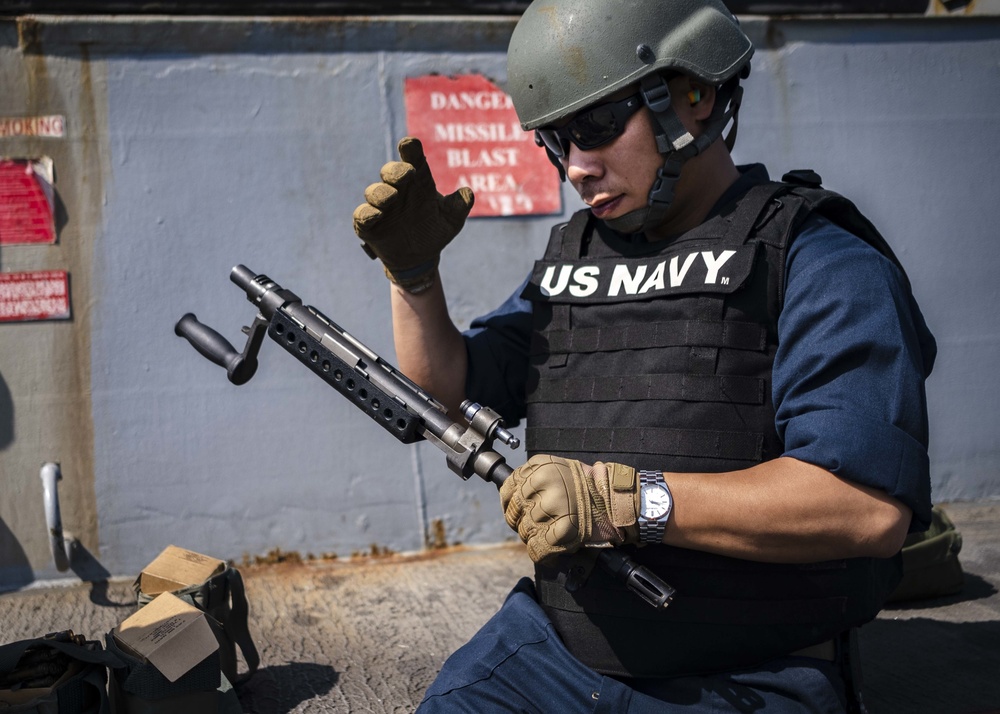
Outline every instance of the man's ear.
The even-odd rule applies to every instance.
[[[695,82],[691,82],[687,98],[692,108],[693,117],[700,122],[708,119],[712,112],[716,98],[716,92],[715,87]]]

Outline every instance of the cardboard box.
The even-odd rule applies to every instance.
[[[147,605],[125,620],[113,633],[119,646],[134,657],[151,664],[170,681],[174,682],[218,649],[219,644],[208,623],[203,612],[170,593],[160,593]]]
[[[202,583],[209,578],[224,571],[227,566],[224,561],[171,545],[169,545],[141,572],[137,580],[138,590],[145,595],[154,595],[164,592],[171,592]]]

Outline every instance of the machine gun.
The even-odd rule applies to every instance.
[[[444,452],[450,469],[466,480],[474,473],[499,487],[513,470],[492,446],[498,440],[516,450],[520,441],[504,427],[501,417],[494,410],[465,400],[461,407],[467,426],[449,418],[446,408],[386,361],[313,307],[303,304],[299,297],[262,274],[256,274],[241,264],[232,269],[230,279],[245,292],[249,301],[259,308],[252,325],[242,328],[248,339],[241,354],[221,334],[199,322],[191,312],[183,316],[175,326],[175,333],[186,338],[203,356],[226,369],[229,380],[238,386],[247,382],[257,370],[257,355],[266,334],[400,441],[407,444],[426,439]],[[598,562],[653,607],[668,607],[675,590],[643,566],[637,565],[625,553],[613,548],[599,548]]]

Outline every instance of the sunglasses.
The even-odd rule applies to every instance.
[[[558,128],[541,128],[536,130],[536,142],[546,147],[556,158],[565,158],[569,152],[569,142],[573,143],[581,150],[591,150],[610,142],[624,132],[627,120],[644,106],[641,93],[638,93],[621,100],[604,103],[581,112],[565,125]]]

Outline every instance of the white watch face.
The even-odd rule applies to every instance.
[[[654,484],[655,485],[644,486],[641,491],[641,513],[644,518],[651,520],[655,520],[660,518],[667,514],[671,505],[671,497],[668,491],[662,485]]]

